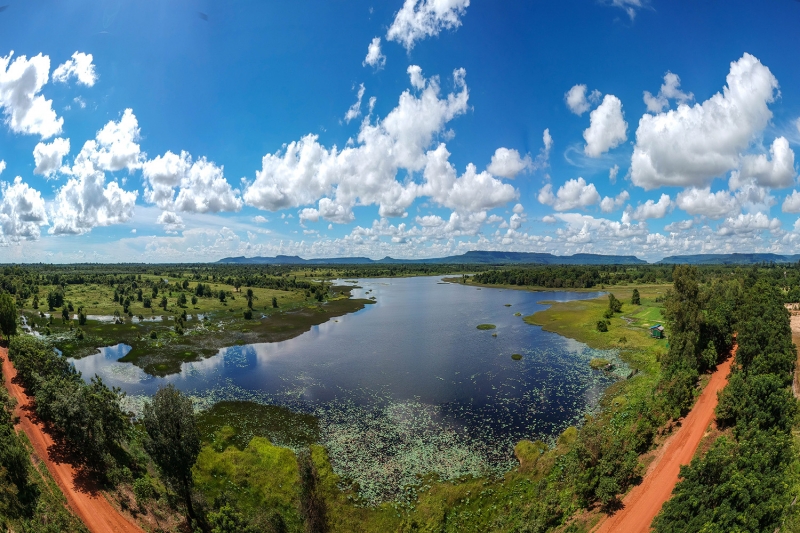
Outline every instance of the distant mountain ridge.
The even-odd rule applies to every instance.
[[[229,257],[221,259],[216,263],[229,264],[310,265],[337,264],[341,265],[376,264],[463,264],[532,265],[643,265],[649,262],[630,255],[577,254],[566,256],[558,256],[550,253],[489,251],[469,251],[462,255],[423,259],[396,259],[388,256],[377,261],[366,257],[345,257],[304,259],[298,256],[278,255],[274,257]],[[786,255],[767,253],[734,253],[730,254],[705,254],[668,256],[654,263],[662,265],[673,264],[718,265],[749,265],[763,263],[792,263],[800,261],[800,254]]]
[[[216,263],[239,264],[307,264],[311,265],[330,264],[529,264],[552,265],[606,265],[610,264],[623,265],[647,264],[647,262],[634,256],[603,255],[595,254],[577,254],[570,256],[558,256],[548,253],[523,252],[483,251],[469,251],[462,255],[424,259],[396,259],[388,256],[378,261],[363,257],[326,258],[304,259],[298,256],[278,255],[274,257],[229,257],[220,260]]]
[[[800,254],[788,255],[784,255],[769,253],[734,253],[730,254],[713,254],[679,255],[666,257],[655,264],[685,264],[708,265],[712,264],[731,265],[735,264],[748,265],[762,263],[793,263],[800,260]]]

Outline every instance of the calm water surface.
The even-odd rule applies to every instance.
[[[594,407],[602,391],[619,377],[590,369],[587,361],[599,355],[619,362],[616,352],[592,350],[582,344],[524,323],[518,312],[525,316],[547,307],[538,301],[595,298],[602,293],[546,292],[487,289],[440,283],[438,276],[417,278],[360,280],[353,297],[376,298],[377,302],[356,313],[334,319],[288,341],[231,347],[201,362],[183,364],[181,373],[163,378],[151,377],[132,365],[117,362],[130,348],[124,345],[106,348],[99,354],[73,362],[87,379],[97,373],[110,385],[117,386],[135,398],[153,394],[161,386],[169,382],[207,404],[222,399],[244,399],[281,404],[320,415],[326,445],[339,460],[339,470],[363,469],[366,462],[375,462],[373,475],[400,482],[415,470],[428,468],[447,478],[489,467],[508,468],[513,444],[523,438],[549,440]],[[495,324],[498,328],[486,331],[475,329],[481,323]],[[443,448],[455,453],[454,457],[437,458]],[[511,360],[513,353],[522,354],[522,361]],[[375,441],[386,441],[378,448]]]

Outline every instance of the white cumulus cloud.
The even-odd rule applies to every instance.
[[[606,95],[600,105],[590,113],[590,127],[584,131],[583,136],[586,142],[584,152],[591,157],[598,157],[609,150],[616,147],[627,139],[627,124],[624,120],[621,101],[615,95]]]
[[[679,89],[680,85],[680,80],[679,76],[671,72],[667,72],[664,77],[664,82],[661,86],[658,94],[654,96],[648,91],[644,91],[643,98],[649,112],[654,113],[659,113],[669,106],[669,100],[672,99],[676,100],[680,103],[693,100],[694,97],[692,93],[685,93]]]
[[[64,119],[57,116],[52,107],[52,100],[47,100],[39,93],[49,79],[50,57],[39,54],[29,59],[24,56],[19,56],[12,62],[13,50],[8,56],[0,57],[0,105],[3,109],[6,123],[14,133],[36,134],[45,139],[61,133]]]
[[[56,68],[53,72],[53,81],[65,83],[72,77],[77,78],[79,84],[91,87],[96,83],[98,77],[95,71],[95,67],[92,54],[87,54],[79,52],[75,52],[70,59]]]
[[[71,176],[67,183],[58,190],[52,209],[52,223],[48,232],[55,235],[89,233],[94,227],[125,223],[132,217],[138,192],[123,190],[115,180],[106,184],[105,173],[126,169],[130,172],[141,167],[142,153],[138,144],[139,132],[138,122],[131,109],[126,109],[118,122],[110,121],[97,134],[95,139],[86,141],[70,167],[61,168],[64,173]]]
[[[575,84],[564,96],[566,105],[570,111],[579,116],[590,109],[591,105],[599,102],[602,95],[598,90],[593,90],[587,97],[587,86],[584,84]]]
[[[601,211],[605,213],[609,213],[622,206],[626,202],[630,199],[630,194],[624,190],[614,198],[610,197],[604,197],[600,204]]]
[[[168,151],[163,155],[148,161],[143,165],[143,175],[146,181],[145,200],[166,211],[174,211],[194,213],[214,213],[222,211],[238,211],[243,205],[238,190],[232,188],[224,176],[224,169],[203,157],[193,161],[191,155],[183,150],[180,155]]]
[[[552,184],[546,184],[540,191],[538,197],[539,202],[548,205],[552,205],[555,210],[560,211],[564,211],[579,208],[584,208],[599,203],[601,199],[594,184],[588,183],[581,177],[569,180],[559,188],[555,195],[552,192]]]
[[[140,135],[140,129],[136,118],[131,109],[126,109],[119,121],[109,121],[97,134],[95,140],[90,140],[85,143],[79,155],[90,161],[99,170],[116,172],[125,169],[133,171],[141,167],[143,155],[138,142]]]
[[[788,213],[800,213],[800,192],[794,190],[791,194],[786,197],[782,205],[782,211]]]
[[[491,163],[487,167],[488,172],[494,175],[512,179],[521,172],[531,167],[533,162],[528,154],[522,158],[517,150],[502,147],[497,149],[491,159]]]
[[[163,225],[166,232],[171,233],[175,233],[184,229],[186,229],[181,216],[171,211],[163,211],[159,216],[156,223]]]
[[[417,41],[428,37],[437,36],[442,30],[458,28],[461,24],[461,18],[466,12],[466,8],[470,5],[470,0],[405,0],[403,6],[396,14],[395,18],[386,35],[387,40],[400,43],[408,50],[412,49]]]
[[[73,168],[73,174],[78,176],[69,179],[65,185],[57,192],[52,213],[53,223],[48,231],[53,235],[89,233],[94,227],[112,225],[127,222],[133,215],[137,191],[124,191],[115,180],[106,185],[104,172],[95,169],[89,162],[85,167],[78,169]]]
[[[755,213],[740,214],[736,217],[727,218],[719,227],[717,233],[722,236],[735,235],[746,235],[761,232],[767,230],[774,231],[780,229],[780,221],[776,218],[771,219],[764,213],[759,212]]]
[[[740,170],[732,172],[729,186],[733,189],[742,187],[747,182],[752,181],[761,187],[782,188],[791,186],[796,175],[794,164],[795,160],[794,153],[785,137],[778,137],[773,142],[769,151],[769,158],[766,154],[746,155],[742,158]]]
[[[700,189],[696,188],[687,189],[677,194],[676,203],[679,208],[691,215],[702,215],[714,219],[723,218],[741,210],[737,200],[733,195],[726,191],[711,192],[709,187]]]
[[[33,153],[35,164],[34,174],[38,174],[43,175],[48,178],[52,177],[61,167],[63,159],[70,151],[70,143],[69,139],[57,138],[50,143],[39,142],[35,147]]]
[[[381,51],[381,38],[378,37],[373,38],[368,47],[368,52],[362,64],[364,66],[368,65],[376,69],[380,69],[384,67],[386,63],[386,56]]]
[[[0,183],[0,191],[2,195],[0,202],[0,244],[18,243],[23,240],[37,240],[40,236],[40,226],[49,224],[45,208],[45,204],[39,191],[22,182],[22,178],[17,176],[12,184],[5,182]]]
[[[717,93],[707,100],[692,106],[681,104],[676,109],[654,115],[644,114],[639,122],[631,165],[631,181],[647,190],[662,186],[684,186],[705,187],[715,178],[739,166],[741,153],[749,146],[757,133],[763,130],[773,115],[768,106],[775,98],[778,82],[766,66],[751,54],[745,54],[742,58],[732,63],[722,93]]]
[[[488,172],[478,173],[474,164],[468,164],[465,173],[457,177],[455,168],[448,160],[450,155],[443,143],[434,150],[427,153],[428,160],[424,172],[425,181],[419,189],[421,195],[428,196],[441,205],[462,212],[482,212],[505,204],[517,198],[517,191],[511,186],[496,179]]]
[[[670,196],[663,193],[657,203],[650,199],[643,204],[638,205],[636,209],[631,214],[631,218],[635,220],[659,219],[664,218],[672,206],[672,202]]]
[[[404,216],[406,210],[417,197],[428,196],[441,205],[458,210],[488,209],[515,198],[517,193],[513,187],[503,183],[486,172],[478,173],[473,165],[468,165],[465,173],[459,178],[447,159],[450,155],[443,143],[431,150],[435,135],[442,134],[447,123],[467,110],[468,95],[463,68],[454,71],[453,80],[457,91],[441,97],[438,77],[425,79],[418,67],[412,65],[408,70],[411,82],[418,90],[417,95],[408,90],[402,92],[397,106],[384,118],[373,123],[368,120],[363,121],[356,142],[340,150],[335,146],[328,148],[319,144],[317,135],[308,135],[285,146],[283,150],[263,156],[261,170],[256,173],[256,178],[244,191],[243,198],[248,205],[274,211],[285,208],[307,206],[316,202],[320,217],[333,222],[350,222],[354,217],[352,210],[356,205],[378,205],[380,217]],[[401,169],[413,174],[422,171],[423,183],[410,180],[398,181],[397,176]]]

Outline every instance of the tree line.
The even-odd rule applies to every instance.
[[[790,512],[792,476],[790,470],[798,455],[791,433],[797,414],[797,403],[791,392],[791,384],[797,353],[792,341],[788,314],[783,305],[784,296],[773,280],[752,274],[744,278],[741,298],[731,310],[738,346],[728,384],[720,394],[716,414],[718,427],[728,432],[715,440],[709,451],[681,469],[681,479],[653,525],[658,533],[706,531],[777,531],[783,520]]]
[[[490,285],[510,285],[553,288],[580,288],[584,289],[597,287],[601,285],[614,285],[624,283],[667,283],[672,281],[672,267],[646,265],[638,266],[605,265],[567,266],[560,266],[548,265],[544,266],[518,267],[514,268],[494,268],[476,274],[471,278],[475,283]]]

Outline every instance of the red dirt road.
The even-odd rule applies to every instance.
[[[0,348],[0,356],[3,360],[2,369],[6,387],[12,397],[17,400],[16,414],[20,420],[17,428],[23,430],[32,444],[36,454],[45,464],[67,499],[71,508],[92,533],[145,533],[142,529],[131,523],[114,509],[100,492],[81,486],[76,481],[78,474],[75,468],[69,463],[53,460],[48,450],[55,445],[53,440],[40,423],[33,421],[30,416],[30,399],[21,386],[13,381],[17,374],[13,365],[8,359],[7,348]]]
[[[678,481],[680,466],[689,464],[702,438],[714,417],[714,411],[718,402],[717,393],[725,387],[734,356],[730,356],[728,360],[718,366],[690,413],[685,417],[680,428],[666,441],[658,455],[648,469],[641,484],[633,488],[623,500],[623,509],[599,523],[593,533],[645,533],[651,530],[651,523],[671,494]]]

